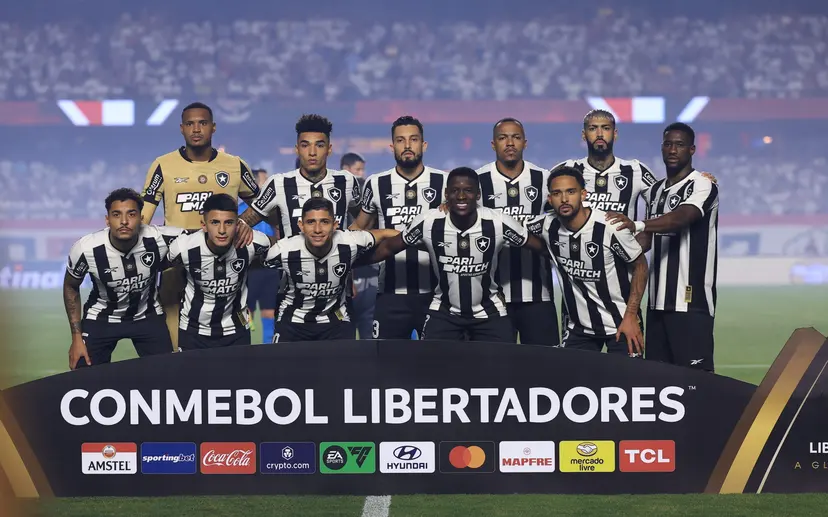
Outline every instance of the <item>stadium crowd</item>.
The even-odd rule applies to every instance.
[[[470,99],[550,98],[575,99],[585,96],[686,95],[751,98],[790,98],[826,95],[828,88],[828,16],[804,15],[783,16],[746,13],[713,21],[682,17],[652,18],[601,11],[592,20],[575,22],[563,15],[524,22],[498,21],[380,23],[365,19],[315,19],[308,21],[239,20],[226,22],[194,21],[183,23],[148,14],[125,14],[108,24],[74,21],[32,25],[0,20],[0,100],[53,100],[57,98],[223,98],[247,100]]]
[[[146,176],[146,164],[96,161],[86,166],[67,167],[41,161],[19,162],[0,160],[0,179],[5,186],[0,195],[0,215],[4,220],[25,219],[98,219],[101,215],[101,200],[111,191],[126,184],[139,189]],[[828,161],[823,157],[797,160],[758,158],[744,155],[699,158],[697,167],[715,175],[721,187],[720,213],[746,215],[754,214],[791,215],[828,214]],[[661,177],[664,171],[659,156],[643,159]],[[453,159],[431,164],[446,171],[459,165]],[[486,163],[486,157],[463,165],[477,167]],[[558,162],[553,159],[543,163],[550,167]],[[16,181],[25,176],[29,181]],[[368,172],[376,172],[369,165]],[[271,172],[282,171],[271,167]]]

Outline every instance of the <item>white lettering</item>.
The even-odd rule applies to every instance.
[[[229,398],[232,394],[231,390],[207,390],[207,396],[208,400],[207,407],[208,414],[207,421],[208,424],[232,424],[232,417],[228,416],[219,416],[218,411],[227,411],[231,408],[229,402],[219,402],[217,398]]]
[[[392,424],[400,424],[408,422],[411,418],[412,411],[408,406],[410,399],[410,395],[407,390],[396,388],[390,388],[385,391],[385,423]],[[398,409],[402,414],[399,416],[395,415]]]
[[[653,408],[655,403],[651,400],[643,400],[641,396],[655,395],[655,388],[649,387],[632,387],[632,415],[633,421],[640,422],[651,422],[656,421],[656,415],[652,414],[646,414],[641,411],[644,409]]]
[[[262,421],[262,411],[260,407],[261,401],[261,396],[256,390],[248,389],[241,389],[236,392],[236,423],[240,425],[255,425]],[[252,416],[247,416],[248,412],[252,412]]]
[[[560,400],[557,394],[552,389],[540,387],[530,388],[530,422],[535,423],[545,423],[551,421],[556,417],[560,410]],[[548,412],[542,415],[538,413],[539,407],[539,397],[544,397],[550,402],[550,408]]]
[[[126,402],[122,394],[112,389],[103,389],[93,395],[90,404],[90,412],[93,420],[102,425],[107,426],[114,425],[120,422],[124,417],[126,413]],[[116,412],[110,417],[105,417],[100,411],[100,407],[101,401],[106,398],[110,398],[116,403]]]
[[[367,416],[353,414],[353,389],[344,389],[344,423],[357,423],[361,424],[367,422]]]
[[[88,391],[81,389],[71,389],[62,397],[60,407],[61,414],[64,420],[71,425],[78,426],[87,425],[91,420],[86,416],[78,417],[73,414],[70,407],[73,400],[77,398],[81,398],[85,399],[89,395]]]
[[[456,414],[461,423],[470,423],[470,420],[465,411],[469,401],[469,395],[465,390],[458,388],[447,388],[443,390],[443,423],[452,423],[452,413]],[[452,402],[452,397],[460,398],[458,403]]]
[[[497,423],[502,423],[505,416],[511,416],[516,418],[519,422],[524,423],[526,422],[526,417],[522,408],[516,392],[514,388],[507,388],[504,393],[497,411],[494,422]]]
[[[628,422],[629,420],[624,412],[624,406],[626,405],[628,398],[626,393],[623,389],[615,387],[606,387],[601,389],[601,422],[610,422],[610,412],[614,413],[619,422]],[[611,401],[611,397],[615,397],[615,401]]]
[[[305,396],[306,416],[305,423],[310,424],[328,424],[328,417],[324,415],[315,416],[314,403],[314,394],[313,389],[305,389]]]
[[[681,402],[670,398],[670,396],[681,397],[684,393],[684,389],[676,386],[669,386],[661,390],[659,397],[660,404],[675,411],[672,415],[663,411],[658,414],[658,419],[665,422],[672,423],[681,421],[685,415],[685,407]]]
[[[424,397],[436,397],[438,393],[437,388],[419,388],[414,390],[414,409],[415,407],[414,420],[415,423],[438,423],[438,415],[427,415],[423,412],[426,410],[436,410],[436,401],[426,401]]]
[[[472,388],[470,391],[471,396],[480,396],[480,423],[489,423],[489,398],[493,396],[497,397],[499,389],[495,388]]]
[[[142,412],[152,425],[160,425],[161,417],[160,394],[160,390],[151,390],[151,403],[149,405],[138,390],[130,390],[130,425],[139,425],[139,420],[140,412]]]
[[[201,397],[202,393],[201,389],[197,389],[192,391],[185,407],[182,406],[177,394],[174,390],[167,390],[165,395],[168,402],[166,408],[166,425],[174,425],[176,414],[181,422],[187,422],[192,415],[194,418],[193,424],[198,425],[202,424],[202,401]]]
[[[297,394],[292,390],[284,388],[280,388],[271,392],[267,397],[265,403],[265,410],[268,417],[272,422],[278,425],[287,425],[296,421],[301,411],[301,402]],[[281,397],[285,397],[291,402],[291,409],[287,416],[282,416],[277,413],[274,407],[276,400]]]
[[[583,387],[577,387],[568,391],[563,398],[563,410],[566,417],[573,422],[578,423],[583,423],[591,421],[597,415],[599,403],[597,395],[590,389]],[[572,403],[575,397],[580,395],[588,398],[589,406],[586,412],[582,415],[577,414],[572,407]]]

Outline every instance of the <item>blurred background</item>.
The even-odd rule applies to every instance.
[[[304,112],[317,112],[333,120],[334,169],[345,151],[364,155],[368,174],[393,167],[389,124],[401,114],[415,115],[425,124],[426,164],[446,170],[462,164],[476,167],[495,159],[490,146],[492,123],[504,116],[523,120],[529,143],[525,158],[544,167],[587,154],[580,138],[583,115],[592,108],[610,109],[619,120],[616,156],[641,159],[661,178],[660,140],[662,127],[678,119],[697,129],[695,166],[717,176],[720,187],[720,309],[717,321],[720,372],[757,381],[795,326],[813,325],[828,332],[828,161],[828,7],[824,1],[699,0],[691,4],[650,0],[581,3],[535,0],[508,3],[461,0],[390,4],[376,0],[296,2],[169,2],[150,0],[128,5],[100,0],[32,1],[4,4],[0,30],[0,279],[4,310],[15,319],[7,345],[19,359],[6,384],[64,371],[69,338],[59,290],[67,251],[77,237],[103,226],[103,197],[121,185],[140,189],[152,159],[183,144],[178,127],[181,107],[198,100],[213,107],[218,128],[213,144],[273,173],[294,169],[295,120]]]

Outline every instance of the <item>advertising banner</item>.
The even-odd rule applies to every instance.
[[[773,383],[757,387],[730,378],[654,362],[580,351],[527,345],[401,341],[315,342],[194,351],[120,362],[53,376],[3,391],[0,417],[38,493],[60,496],[228,494],[582,493],[673,493],[756,490],[754,464],[766,469],[765,491],[825,490],[828,486],[828,474],[811,468],[812,462],[828,458],[818,432],[826,423],[825,379],[820,374],[828,356],[823,337],[811,329],[796,332],[768,374]],[[795,442],[779,434],[790,422]],[[787,481],[790,472],[797,472],[797,482]],[[768,456],[776,446],[785,454]]]

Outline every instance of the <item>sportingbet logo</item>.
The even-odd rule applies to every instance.
[[[197,455],[195,443],[181,443],[147,442],[141,444],[141,474],[195,474],[197,470]]]
[[[203,204],[212,194],[212,192],[188,192],[186,193],[179,193],[176,198],[176,203],[180,205],[180,212],[201,212]]]
[[[499,466],[500,472],[507,473],[536,472],[555,472],[555,443],[551,441],[504,441],[499,444],[500,461]]]
[[[632,440],[630,441],[620,441],[619,446],[619,471],[624,472],[674,472],[676,465],[675,444],[674,440]]]
[[[256,470],[256,444],[251,442],[207,442],[201,444],[201,474],[254,474]]]
[[[559,451],[561,472],[615,472],[615,443],[611,441],[561,441]]]
[[[137,447],[135,443],[114,443],[83,443],[81,452],[82,460],[82,474],[137,474]]]
[[[376,448],[374,442],[321,442],[320,447],[320,462],[319,469],[322,474],[373,474],[376,470]]]

